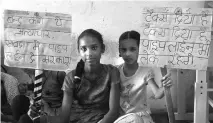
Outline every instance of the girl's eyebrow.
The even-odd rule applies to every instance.
[[[94,46],[98,46],[98,44],[93,44],[89,45],[83,45],[79,47],[87,47]]]
[[[138,48],[134,46],[132,47],[129,48]]]
[[[91,44],[91,46],[98,46],[98,44]]]

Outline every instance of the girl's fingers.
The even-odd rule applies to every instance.
[[[168,87],[172,86],[172,83],[166,83],[168,84],[163,84],[164,88],[166,85]]]
[[[161,79],[165,80],[167,78],[171,77],[171,73],[168,73]]]
[[[151,113],[150,111],[146,111],[146,112],[149,116]]]
[[[170,80],[171,80],[171,74],[168,74],[164,76],[161,80],[162,83],[164,83]]]
[[[37,116],[38,113],[33,111],[34,110],[28,109],[30,110],[26,113],[30,116]]]
[[[167,87],[171,87],[172,85],[173,84],[168,84]]]
[[[166,82],[167,82],[171,80],[171,79],[172,78],[168,77],[163,81]]]
[[[30,109],[32,114],[36,114],[40,112],[36,110],[31,108],[32,109]]]
[[[167,86],[168,87],[172,86],[172,80],[167,80],[169,81],[165,81],[161,84],[163,84],[163,86]]]
[[[31,111],[31,112],[37,114],[35,113],[39,113],[39,112],[36,106],[34,105],[30,105],[30,107],[29,107]]]
[[[169,77],[164,80],[161,80],[162,84],[164,85],[171,81],[171,78]]]
[[[165,80],[163,83],[166,84],[172,83],[172,80],[170,79]]]
[[[136,113],[140,116],[146,116],[150,115],[149,112],[145,111],[140,112]]]
[[[169,73],[165,75],[161,80],[162,84],[164,87],[168,87],[172,86],[171,73]]]

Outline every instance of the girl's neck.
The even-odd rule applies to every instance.
[[[124,63],[124,68],[130,70],[137,70],[138,66],[138,63],[136,62],[132,64],[128,64]]]
[[[100,73],[100,72],[102,68],[102,64],[97,64],[94,66],[90,66],[86,65],[85,68],[85,73],[92,74],[96,74]]]
[[[128,77],[133,76],[136,72],[138,68],[138,63],[136,62],[137,63],[129,64],[124,64],[123,68],[123,72],[126,77]]]

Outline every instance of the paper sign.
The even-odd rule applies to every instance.
[[[162,8],[144,8],[142,14],[141,38],[139,56],[138,63],[139,61],[140,65],[149,66],[161,67],[165,65],[172,68],[193,69],[206,70],[208,65],[208,61],[210,50],[211,35],[212,15],[212,9],[196,8],[197,9],[187,8],[171,8],[166,7]]]
[[[38,69],[57,70],[66,70],[70,66],[71,62],[76,61],[73,49],[77,48],[73,46],[71,35],[71,27],[72,19],[70,15],[66,14],[53,13],[37,12],[22,11],[10,10],[5,10],[4,15],[4,46],[5,59],[4,63],[9,66],[13,67],[28,68]]]

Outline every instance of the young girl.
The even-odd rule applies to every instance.
[[[119,39],[119,52],[124,61],[124,64],[123,64],[118,67],[120,72],[121,82],[121,90],[120,105],[122,110],[122,114],[120,114],[125,116],[120,117],[115,123],[131,122],[133,120],[139,123],[153,123],[152,119],[150,115],[150,110],[147,105],[146,95],[147,95],[146,91],[147,87],[146,85],[149,85],[154,94],[155,98],[159,99],[163,97],[163,87],[159,88],[154,79],[154,75],[151,69],[147,67],[143,67],[138,65],[137,61],[139,52],[140,36],[139,32],[133,31],[127,31],[122,34]],[[163,77],[162,82],[163,86],[167,86],[170,87],[171,85],[171,77],[170,79],[171,74],[167,74],[167,75]],[[123,115],[126,114],[128,115]]]
[[[62,105],[62,110],[61,114],[57,117],[52,117],[48,116],[41,117],[41,122],[54,123],[98,123],[96,122],[103,123],[112,123],[118,118],[119,114],[119,99],[120,95],[119,94],[120,90],[119,88],[120,80],[120,76],[119,72],[117,68],[110,65],[101,64],[100,59],[102,54],[105,50],[105,46],[103,42],[102,35],[98,32],[92,29],[88,29],[83,31],[78,38],[78,50],[81,56],[82,60],[77,64],[77,68],[66,75],[62,89],[64,93]],[[31,109],[34,111],[36,109]]]

